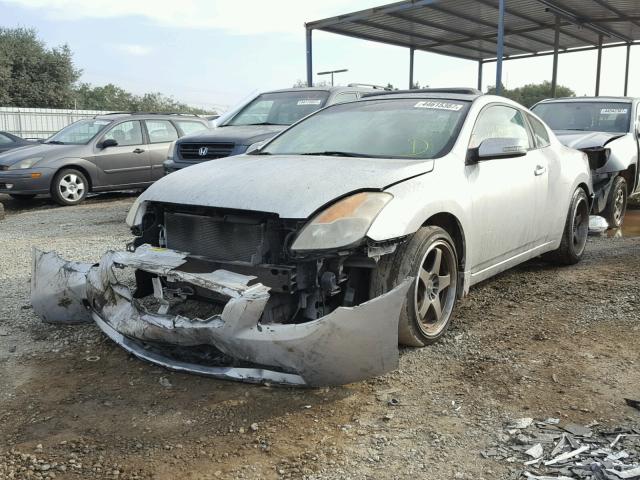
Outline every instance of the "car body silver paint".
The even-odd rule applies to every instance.
[[[177,171],[155,183],[139,197],[139,202],[152,201],[189,205],[258,211],[278,214],[281,218],[306,219],[318,209],[344,195],[361,190],[381,190],[392,184],[417,175],[427,173],[433,169],[434,160],[424,160],[353,158],[322,156],[276,155],[272,156],[240,155],[205,162]]]
[[[248,285],[252,277],[219,270],[202,274],[183,272],[179,268],[188,255],[183,253],[141,246],[136,252],[107,252],[96,265],[64,261],[57,254],[34,251],[33,275],[48,282],[34,282],[32,289],[32,303],[35,311],[44,321],[67,323],[64,315],[51,316],[47,313],[63,299],[70,311],[85,311],[81,319],[92,318],[107,335],[126,349],[143,359],[178,370],[225,378],[313,386],[340,385],[383,374],[398,367],[397,333],[399,313],[413,278],[408,279],[387,293],[354,307],[339,307],[321,319],[299,324],[260,324],[260,317],[269,297],[268,288],[260,284]],[[136,268],[175,280],[185,281],[230,297],[221,314],[203,319],[149,312],[135,302],[131,290],[118,280],[117,270],[122,267]],[[145,351],[140,342],[158,342],[181,346],[212,345],[231,357],[277,369],[237,369],[226,367],[215,368],[196,366]],[[75,292],[73,296],[67,295],[70,288]],[[85,287],[82,291],[82,277]]]

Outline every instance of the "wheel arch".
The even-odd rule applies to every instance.
[[[91,175],[88,169],[81,165],[72,161],[71,163],[59,165],[53,176],[54,179],[62,170],[69,169],[74,169],[80,171],[84,175],[87,180],[88,184],[88,191],[92,191],[93,185],[93,180]],[[54,188],[53,183],[50,188]]]
[[[458,218],[454,215],[448,212],[441,212],[431,216],[424,222],[422,226],[437,226],[444,229],[452,237],[458,258],[458,270],[464,272],[466,264],[466,241],[464,231]]]
[[[627,184],[627,193],[630,197],[637,188],[636,179],[637,181],[636,170],[636,165],[634,164],[629,166],[626,170],[621,171],[619,175],[624,178]]]

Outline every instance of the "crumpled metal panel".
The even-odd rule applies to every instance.
[[[34,310],[44,321],[68,323],[63,311],[53,316],[48,314],[52,304],[64,297],[71,299],[66,308],[78,315],[84,309],[83,319],[90,315],[109,337],[128,351],[145,360],[173,369],[233,380],[258,381],[296,385],[319,386],[344,384],[383,374],[396,368],[398,363],[397,331],[399,314],[412,279],[407,280],[386,294],[354,307],[340,307],[320,319],[300,324],[261,324],[260,319],[269,297],[268,288],[261,284],[248,285],[255,278],[222,270],[204,273],[183,272],[179,268],[186,260],[187,254],[143,245],[134,252],[107,252],[97,265],[66,262],[54,253],[34,252],[34,280],[32,294]],[[130,267],[198,285],[230,297],[222,313],[205,319],[149,312],[134,299],[131,290],[117,279],[116,271],[122,267]],[[233,358],[276,369],[253,368],[211,367],[181,362],[144,349],[144,341],[183,346],[211,345]]]

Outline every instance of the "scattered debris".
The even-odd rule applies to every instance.
[[[600,216],[591,215],[589,218],[589,234],[601,234],[605,232],[609,227],[607,220]]]
[[[90,356],[85,358],[86,361],[94,363],[94,362],[98,362],[100,359],[100,357],[98,356]]]
[[[170,388],[173,386],[168,378],[163,376],[164,377],[160,377],[159,381],[160,385],[166,388]]]
[[[545,420],[535,420],[528,418],[521,418],[510,423],[505,427],[506,433],[500,432],[497,436],[498,442],[481,453],[483,457],[514,464],[521,462],[522,468],[514,478],[525,478],[533,480],[640,480],[640,431],[637,427],[606,430],[597,422],[582,425],[561,421],[557,418],[549,418]]]

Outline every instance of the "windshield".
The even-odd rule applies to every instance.
[[[88,143],[112,121],[108,120],[89,119],[78,121],[64,128],[45,141],[44,143],[66,144],[77,145],[83,145]]]
[[[554,130],[568,130],[602,132],[628,132],[630,127],[631,104],[618,102],[584,102],[558,102],[542,103],[535,106],[532,110],[540,117]]]
[[[469,102],[438,99],[431,100],[413,99],[388,99],[364,101],[335,105],[319,112],[280,135],[258,153],[265,154],[306,154],[418,159],[430,159],[439,157],[447,153],[453,146],[469,106]]]
[[[290,125],[323,107],[327,100],[329,93],[325,91],[310,91],[302,90],[286,92],[261,94],[248,104],[228,122],[223,125]]]

